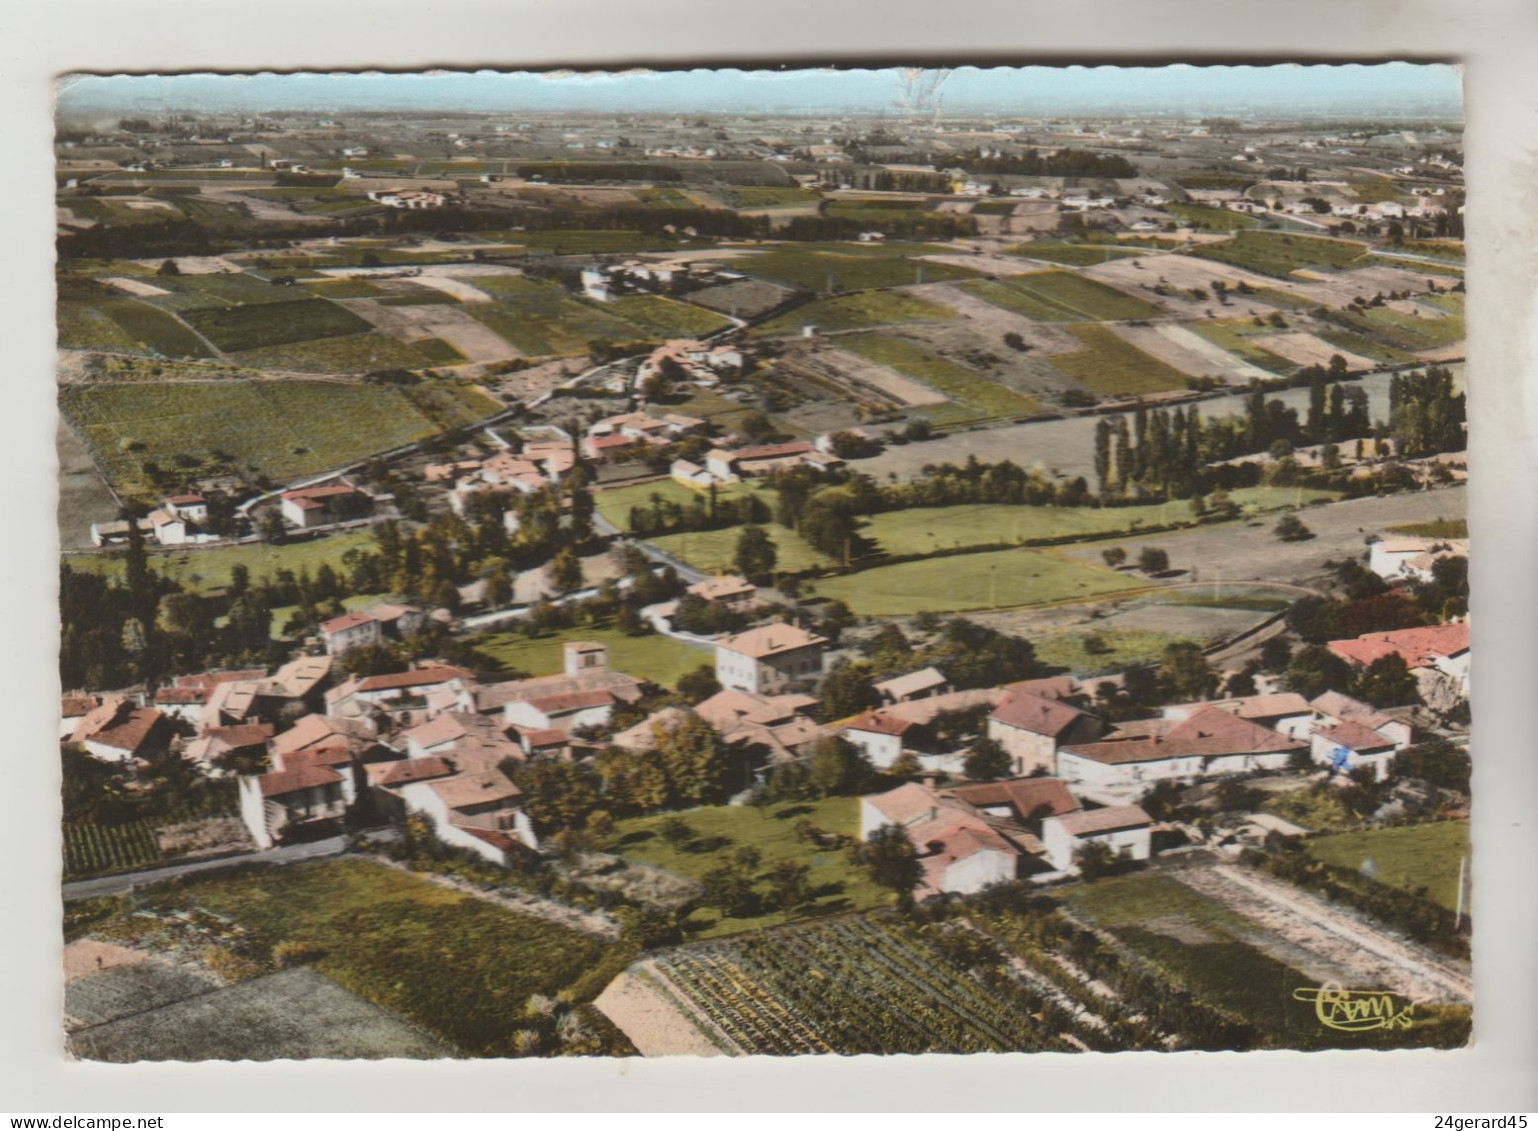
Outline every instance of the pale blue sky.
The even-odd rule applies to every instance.
[[[520,110],[726,111],[730,110],[879,112],[896,108],[900,86],[893,70],[753,72],[696,70],[624,74],[451,73],[438,75],[320,74],[274,75],[76,76],[61,84],[59,109],[309,109],[338,112],[350,109],[441,109],[515,113]],[[958,68],[944,87],[947,112],[1001,112],[1026,116],[1072,112],[1150,112],[1399,113],[1457,116],[1461,113],[1460,71],[1455,65],[1381,64],[1238,66]]]

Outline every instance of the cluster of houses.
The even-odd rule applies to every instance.
[[[707,423],[703,419],[675,413],[654,415],[642,408],[636,411],[601,419],[589,425],[582,443],[583,454],[592,460],[631,456],[636,450],[651,446],[665,446],[704,429]]]
[[[202,544],[219,540],[221,536],[209,529],[209,500],[204,496],[193,492],[165,497],[156,509],[136,520],[141,534],[165,546],[178,546]],[[129,519],[91,524],[91,542],[98,547],[123,544],[129,539]]]
[[[729,344],[712,345],[693,339],[668,340],[650,352],[638,365],[633,382],[634,391],[641,392],[652,378],[666,374],[670,368],[685,380],[706,387],[719,385],[723,377],[734,376],[743,372],[746,362],[745,356],[739,347]]]
[[[599,302],[611,302],[617,295],[639,291],[675,291],[681,287],[740,281],[746,277],[742,273],[725,270],[718,264],[699,260],[666,260],[650,261],[633,259],[613,264],[595,263],[583,268],[580,275],[580,283],[586,297]]]
[[[843,466],[845,460],[802,441],[785,442],[729,448],[715,448],[709,451],[699,463],[683,459],[676,460],[670,467],[670,476],[674,481],[697,490],[706,490],[712,485],[725,485],[746,479],[764,476],[782,468],[802,466],[821,472],[833,470]]]

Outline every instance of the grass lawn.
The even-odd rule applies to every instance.
[[[568,641],[588,641],[604,644],[608,649],[611,668],[666,687],[673,687],[681,677],[703,664],[713,664],[713,653],[655,633],[642,636],[628,636],[612,628],[578,627],[553,634],[531,638],[515,633],[488,634],[478,646],[478,650],[501,664],[506,670],[524,672],[537,676],[559,673],[563,667],[562,645]]]
[[[1328,864],[1355,870],[1361,869],[1366,861],[1371,860],[1373,877],[1378,882],[1413,893],[1424,887],[1430,900],[1449,909],[1456,909],[1460,860],[1469,852],[1469,834],[1467,821],[1448,821],[1421,825],[1386,828],[1311,838],[1303,842],[1311,856]]]
[[[617,821],[614,833],[600,848],[695,880],[727,860],[735,847],[750,846],[759,850],[762,860],[757,874],[765,877],[777,862],[787,859],[807,863],[811,868],[809,883],[819,896],[803,917],[863,910],[892,905],[892,893],[871,881],[862,868],[850,863],[842,851],[822,850],[796,839],[794,828],[799,819],[808,819],[824,832],[857,836],[859,824],[859,800],[845,797],[813,802],[792,802],[769,806],[762,814],[753,806],[711,806],[670,814]],[[696,909],[688,922],[695,937],[707,938],[778,925],[784,917],[774,911],[751,919],[723,918],[715,908]],[[695,831],[696,839],[678,848],[667,843],[658,832],[661,824],[671,816],[679,816]],[[767,881],[758,885],[760,892],[768,893]]]
[[[1268,372],[1279,374],[1288,374],[1299,368],[1297,363],[1251,342],[1250,337],[1278,332],[1273,326],[1255,327],[1252,320],[1203,320],[1184,323],[1186,327],[1219,347]]]
[[[1111,396],[1123,396],[1185,388],[1186,374],[1137,348],[1104,326],[1085,325],[1068,327],[1068,331],[1086,347],[1083,351],[1053,356],[1047,360],[1056,369],[1096,392]]]
[[[933,262],[918,263],[904,255],[905,245],[821,245],[781,248],[735,260],[733,267],[747,275],[819,293],[827,293],[832,290],[851,291],[902,286],[918,282],[921,268],[924,283],[973,278],[976,274],[969,269]],[[919,253],[945,250],[921,245],[913,245]]]
[[[628,486],[594,491],[593,498],[598,513],[623,530],[627,530],[630,511],[635,507],[649,508],[651,496],[655,494],[664,500],[686,507],[692,507],[696,500],[706,498],[705,493],[684,486],[671,478]],[[750,489],[741,483],[718,487],[717,498],[723,499],[739,495]]]
[[[305,568],[313,575],[321,564],[329,564],[335,569],[343,569],[342,557],[351,549],[373,547],[372,535],[367,531],[352,531],[325,537],[276,545],[262,543],[214,549],[150,553],[149,564],[157,573],[177,579],[200,591],[218,590],[228,586],[234,566],[245,565],[253,582],[275,576],[277,569],[289,569],[296,573]],[[124,568],[124,559],[121,553],[70,556],[66,561],[72,569],[120,578]]]
[[[1134,249],[1127,249],[1106,243],[1079,244],[1050,242],[1019,244],[1005,249],[1006,254],[1080,267],[1104,263],[1119,258],[1134,257],[1142,253]]]
[[[699,338],[726,328],[730,324],[728,319],[717,313],[664,297],[652,295],[634,295],[621,297],[604,305],[606,310],[632,324],[642,333],[666,339],[679,338]]]
[[[824,332],[867,328],[906,322],[932,322],[953,320],[957,314],[950,308],[906,293],[893,291],[873,291],[819,299],[779,316],[754,328],[755,335],[771,336],[800,333],[802,325],[812,324]]]
[[[733,572],[736,545],[740,535],[740,528],[726,528],[721,530],[671,534],[649,539],[649,543],[662,549],[703,571],[713,573]],[[767,524],[764,528],[778,551],[777,570],[795,573],[816,566],[832,565],[832,561],[814,549],[797,534],[775,524]]]
[[[154,495],[154,483],[146,464],[170,470],[190,458],[198,466],[230,466],[254,479],[263,475],[278,483],[329,469],[435,434],[445,420],[444,412],[457,401],[456,423],[468,423],[489,413],[490,401],[468,389],[445,397],[443,387],[421,392],[422,408],[413,402],[412,391],[393,386],[344,384],[332,382],[259,380],[164,385],[145,383],[66,386],[59,391],[60,408],[92,447],[117,489],[137,496]]]
[[[1132,632],[1115,630],[1100,634],[1061,634],[1033,637],[1032,641],[1038,660],[1054,669],[1064,669],[1081,678],[1120,672],[1130,665],[1139,664],[1156,666],[1162,661],[1166,646],[1186,638],[1150,632]]]
[[[937,424],[945,425],[1001,418],[1028,416],[1041,410],[1041,403],[1033,397],[1023,395],[978,375],[969,368],[929,353],[915,344],[900,338],[873,333],[843,336],[836,341],[839,347],[922,382],[951,399],[955,404],[926,407],[922,412]]]
[[[867,516],[860,533],[876,541],[885,552],[896,554],[928,553],[963,546],[1106,534],[1121,531],[1133,531],[1137,526],[1189,521],[1191,516],[1188,502],[1178,501],[1167,504],[1106,508],[1091,507],[1017,506],[1005,504],[966,504],[944,507],[912,508]]]
[[[819,596],[845,601],[857,615],[880,616],[913,615],[923,611],[962,612],[993,608],[1006,608],[1093,597],[1145,588],[1147,583],[1136,577],[1100,567],[1073,562],[1036,551],[1015,549],[922,560],[882,567],[817,581],[814,586]]]
[[[227,351],[242,351],[320,338],[342,336],[366,332],[372,329],[365,320],[345,308],[318,298],[306,298],[293,301],[256,303],[238,306],[207,308],[184,312],[186,320],[220,349]]]
[[[1165,205],[1164,209],[1181,221],[1183,226],[1199,229],[1234,231],[1256,227],[1259,222],[1251,215],[1224,208],[1195,204],[1172,203]]]
[[[521,1027],[523,1007],[532,994],[571,990],[578,1001],[591,1001],[629,956],[629,951],[547,922],[522,915],[383,866],[357,859],[266,869],[211,879],[195,879],[167,893],[170,900],[233,917],[256,946],[267,949],[281,942],[305,942],[325,950],[315,969],[352,993],[412,1021],[473,1056],[511,1055],[511,1035]]]
[[[1007,279],[968,284],[968,288],[979,297],[995,305],[1036,320],[1054,322],[1074,322],[1142,319],[1157,315],[1157,310],[1146,302],[1089,278],[1064,271],[1046,271]]]
[[[1300,268],[1340,269],[1363,260],[1368,252],[1367,246],[1353,241],[1262,231],[1242,231],[1232,239],[1193,248],[1188,254],[1194,257],[1211,259],[1263,274],[1284,278]]]

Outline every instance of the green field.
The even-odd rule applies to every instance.
[[[325,298],[334,299],[369,298],[378,297],[385,293],[378,287],[362,279],[341,279],[323,279],[319,282],[304,284],[308,290]]]
[[[654,633],[642,636],[628,636],[611,628],[580,627],[545,636],[531,638],[513,633],[490,634],[478,646],[478,651],[496,660],[506,670],[541,675],[560,673],[563,663],[563,643],[572,640],[597,642],[607,646],[610,668],[668,687],[673,687],[681,677],[703,664],[713,664],[712,652]]]
[[[61,410],[86,439],[117,490],[134,496],[154,494],[148,463],[167,468],[226,465],[250,476],[283,481],[335,468],[376,453],[416,441],[437,432],[446,418],[465,425],[492,413],[497,406],[472,388],[442,385],[412,392],[423,398],[421,409],[402,387],[330,382],[261,380],[200,383],[65,386],[59,393]]]
[[[837,291],[852,291],[903,286],[918,282],[921,269],[923,281],[928,283],[975,277],[975,271],[936,262],[917,263],[905,254],[911,247],[913,255],[947,250],[941,247],[897,244],[876,245],[826,244],[813,247],[781,248],[733,260],[733,267],[747,275],[818,293]]]
[[[633,295],[618,298],[606,304],[604,309],[634,325],[642,335],[650,335],[666,339],[679,338],[699,338],[727,328],[731,324],[727,318],[714,312],[667,298],[653,295]]]
[[[1256,227],[1259,221],[1249,214],[1233,211],[1226,208],[1195,204],[1172,203],[1164,206],[1164,210],[1176,217],[1184,227],[1213,230],[1238,230]]]
[[[815,582],[817,595],[844,601],[859,616],[903,616],[925,612],[962,612],[993,608],[1005,608],[1090,598],[1145,588],[1148,583],[1137,577],[1028,550],[1016,549],[928,559],[872,569]]]
[[[952,320],[957,316],[951,308],[901,291],[873,291],[818,299],[755,327],[754,334],[770,336],[799,333],[804,325],[811,324],[823,331],[837,331],[868,328],[907,322],[931,322]]]
[[[722,573],[735,571],[735,551],[740,528],[726,528],[721,530],[671,534],[648,539],[649,543],[705,572]],[[832,565],[832,561],[814,549],[797,534],[777,525],[766,525],[765,529],[778,551],[777,571],[798,572],[818,566]]]
[[[1286,234],[1277,232],[1242,231],[1232,239],[1199,246],[1186,253],[1193,257],[1211,259],[1262,274],[1285,278],[1300,268],[1340,269],[1353,264],[1361,265],[1368,252],[1367,245],[1346,240]]]
[[[1448,310],[1439,318],[1428,312],[1419,316],[1382,307],[1368,309],[1360,314],[1341,313],[1360,331],[1396,351],[1411,352],[1441,348],[1464,340],[1466,332],[1461,310]],[[1442,298],[1460,296],[1436,296]]]
[[[320,338],[357,334],[371,330],[370,324],[357,315],[336,304],[317,298],[307,298],[298,300],[201,309],[184,312],[185,319],[219,349],[234,352],[269,347]]]
[[[903,339],[877,333],[842,336],[836,341],[839,347],[922,382],[951,399],[955,403],[922,408],[922,413],[937,424],[946,425],[992,419],[1027,416],[1041,411],[1042,405],[1034,398],[1014,391],[976,374],[969,368],[929,353],[917,345]]]
[[[1185,388],[1186,374],[1135,347],[1102,325],[1069,326],[1067,330],[1087,348],[1083,351],[1053,356],[1047,360],[1053,367],[1093,391],[1110,396],[1124,396]]]
[[[1135,664],[1158,667],[1168,646],[1184,638],[1157,633],[1115,630],[1100,634],[1058,634],[1032,637],[1032,642],[1038,660],[1052,669],[1062,669],[1082,678],[1118,673]]]
[[[650,250],[665,250],[675,243],[670,237],[625,230],[541,230],[535,231],[496,233],[499,238],[504,237],[524,246],[528,250],[560,255],[626,253]]]
[[[254,369],[281,372],[325,374],[359,374],[392,369],[418,369],[430,363],[429,359],[411,345],[384,333],[372,332],[294,342],[243,351],[229,356],[234,363]]]
[[[1415,356],[1360,333],[1333,327],[1320,328],[1315,335],[1320,339],[1343,350],[1352,352],[1380,363],[1389,364],[1413,363],[1417,360]]]
[[[524,1025],[523,1009],[531,994],[569,991],[578,1002],[591,1001],[630,955],[614,945],[366,861],[346,860],[253,871],[211,879],[191,878],[184,886],[147,894],[181,906],[198,907],[234,918],[256,948],[269,949],[283,942],[310,944],[324,952],[314,968],[347,990],[417,1024],[473,1056],[512,1056],[512,1034]]]
[[[814,204],[820,199],[818,194],[799,188],[787,188],[760,186],[737,186],[731,190],[730,195],[736,208],[740,210],[758,210]]]
[[[1456,909],[1460,861],[1469,853],[1469,829],[1466,821],[1448,821],[1421,825],[1385,828],[1310,838],[1304,841],[1308,854],[1328,864],[1358,871],[1371,859],[1373,876],[1378,882],[1413,893],[1424,887],[1431,900],[1449,909]]]
[[[967,288],[984,300],[1002,308],[1040,321],[1073,322],[1143,319],[1158,314],[1157,310],[1146,302],[1089,278],[1063,271],[1047,271],[1000,280],[970,283]]]
[[[1119,258],[1137,257],[1141,252],[1106,243],[1087,243],[1079,244],[1044,241],[1017,245],[1004,249],[1007,254],[1079,267],[1104,263]]]
[[[449,343],[441,339],[431,338],[410,342],[410,347],[430,362],[437,365],[456,365],[465,362],[465,356]]]
[[[663,500],[687,507],[693,507],[696,501],[705,497],[703,492],[697,491],[671,479],[667,479],[595,491],[593,497],[596,508],[600,515],[622,530],[628,529],[630,511],[635,507],[649,508],[652,495],[660,496]],[[717,498],[724,499],[741,494],[750,489],[741,483],[718,487]]]
[[[60,349],[90,349],[118,352],[146,353],[137,339],[111,317],[99,301],[68,299],[60,299],[56,305],[57,342]]]
[[[1250,337],[1278,332],[1273,326],[1255,327],[1252,320],[1205,320],[1185,323],[1185,327],[1223,349],[1268,372],[1279,374],[1288,374],[1299,368],[1298,364],[1252,342]]]
[[[710,806],[672,814],[618,821],[613,834],[600,848],[695,880],[722,863],[736,847],[751,846],[762,854],[758,874],[764,876],[779,861],[788,859],[809,864],[809,882],[818,896],[805,915],[828,914],[888,906],[892,900],[891,892],[878,886],[840,851],[822,850],[796,839],[794,830],[799,819],[808,819],[824,832],[856,836],[859,828],[859,800],[845,797],[815,802],[773,804],[762,812],[752,806]],[[749,919],[725,918],[714,907],[694,910],[688,922],[691,934],[706,938],[777,925],[784,917],[775,911]],[[690,844],[675,848],[660,837],[659,826],[672,816],[680,816],[696,834],[695,844],[713,844],[713,851],[690,851]],[[767,893],[768,885],[760,882],[759,889]]]
[[[379,305],[386,306],[454,305],[459,303],[460,299],[446,292],[433,289],[425,289],[416,292],[390,295],[379,299]]]
[[[359,530],[309,540],[275,545],[263,543],[178,552],[154,552],[149,555],[150,566],[158,573],[198,591],[207,592],[224,589],[230,582],[233,569],[238,565],[246,567],[253,581],[274,577],[281,568],[297,573],[305,568],[313,575],[320,565],[328,564],[339,572],[345,570],[344,555],[352,549],[373,549],[372,533]],[[64,560],[75,571],[100,573],[110,577],[122,577],[125,559],[121,553],[72,555]]]
[[[1467,539],[1469,535],[1467,519],[1439,519],[1427,522],[1402,524],[1386,527],[1389,532],[1418,537],[1460,539]]]

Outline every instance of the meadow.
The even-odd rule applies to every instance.
[[[605,311],[614,314],[635,326],[640,334],[666,339],[679,338],[700,338],[720,331],[731,325],[728,319],[715,312],[660,296],[648,295],[632,295],[618,298],[604,305]]]
[[[493,303],[466,304],[464,310],[525,355],[531,357],[583,355],[592,341],[616,342],[634,340],[649,336],[633,324],[603,310],[570,297],[562,291],[554,290],[544,293],[532,293]]]
[[[923,245],[887,244],[883,245],[819,244],[814,246],[782,247],[733,261],[733,268],[751,276],[821,294],[903,286],[921,281],[929,283],[974,278],[974,271],[942,263],[914,261],[908,255],[930,253],[945,249]]]
[[[656,633],[631,637],[613,628],[583,626],[531,638],[515,632],[492,633],[480,638],[476,645],[477,651],[493,660],[506,672],[523,672],[534,676],[558,673],[563,670],[563,645],[569,641],[584,641],[604,644],[608,649],[609,663],[612,668],[669,688],[675,686],[680,678],[702,665],[714,664],[711,652]]]
[[[871,882],[864,869],[850,863],[843,852],[820,849],[795,835],[799,820],[808,820],[825,833],[857,836],[859,825],[858,799],[839,797],[813,802],[777,803],[760,810],[754,806],[706,806],[675,813],[620,820],[599,848],[697,881],[738,848],[750,847],[760,852],[761,864],[755,871],[756,890],[767,895],[767,873],[781,860],[791,860],[809,865],[809,882],[816,895],[802,915],[813,916],[890,906],[893,894]],[[783,912],[768,910],[740,920],[726,916],[718,909],[701,906],[685,922],[690,937],[707,938],[771,926],[787,920]],[[674,817],[684,820],[693,834],[691,839],[676,846],[661,836],[662,824]]]
[[[372,328],[364,319],[340,306],[319,298],[306,298],[292,301],[255,303],[235,306],[202,308],[183,312],[185,320],[222,351],[237,352],[315,339],[368,332]]]
[[[306,569],[313,575],[323,563],[340,572],[346,569],[344,556],[353,549],[373,549],[372,533],[360,530],[280,544],[260,543],[197,550],[150,552],[149,565],[156,572],[198,592],[209,593],[222,590],[229,586],[235,567],[244,567],[252,581],[275,577],[278,570],[286,569],[296,573]],[[118,553],[77,555],[67,558],[66,563],[75,571],[99,573],[112,578],[121,578],[124,572],[124,557]],[[278,614],[283,610],[275,610],[274,620],[281,629]]]
[[[1251,321],[1225,319],[1186,322],[1185,327],[1225,350],[1262,369],[1274,374],[1288,374],[1299,368],[1296,363],[1250,341],[1253,335],[1263,335],[1276,332],[1274,327],[1255,327]]]
[[[1047,261],[1070,266],[1081,267],[1104,263],[1117,258],[1137,257],[1141,252],[1107,243],[1067,243],[1043,241],[1017,245],[1005,249],[1005,253],[1025,258]]]
[[[1105,568],[1081,564],[1031,550],[1015,549],[948,556],[880,567],[816,581],[815,588],[818,596],[843,601],[859,616],[905,616],[925,612],[949,613],[1012,607],[1094,598],[1146,588],[1147,581]]]
[[[1456,909],[1460,861],[1469,854],[1469,830],[1467,821],[1447,821],[1427,824],[1386,828],[1309,838],[1303,842],[1309,855],[1328,864],[1355,870],[1368,868],[1376,882],[1413,893],[1425,888],[1427,897],[1447,909]]]
[[[1259,222],[1251,215],[1224,208],[1195,204],[1171,203],[1162,207],[1182,222],[1182,226],[1203,230],[1241,230],[1256,227]]]
[[[419,369],[435,363],[414,345],[385,334],[371,331],[343,336],[319,338],[247,350],[230,355],[230,361],[248,368],[279,373],[330,374],[363,374],[384,370]]]
[[[622,530],[628,529],[630,512],[634,507],[650,508],[652,495],[684,507],[693,507],[697,500],[704,499],[706,495],[669,478],[649,482],[595,491],[593,497],[597,513]],[[733,497],[751,489],[740,483],[717,487],[717,499]]]

